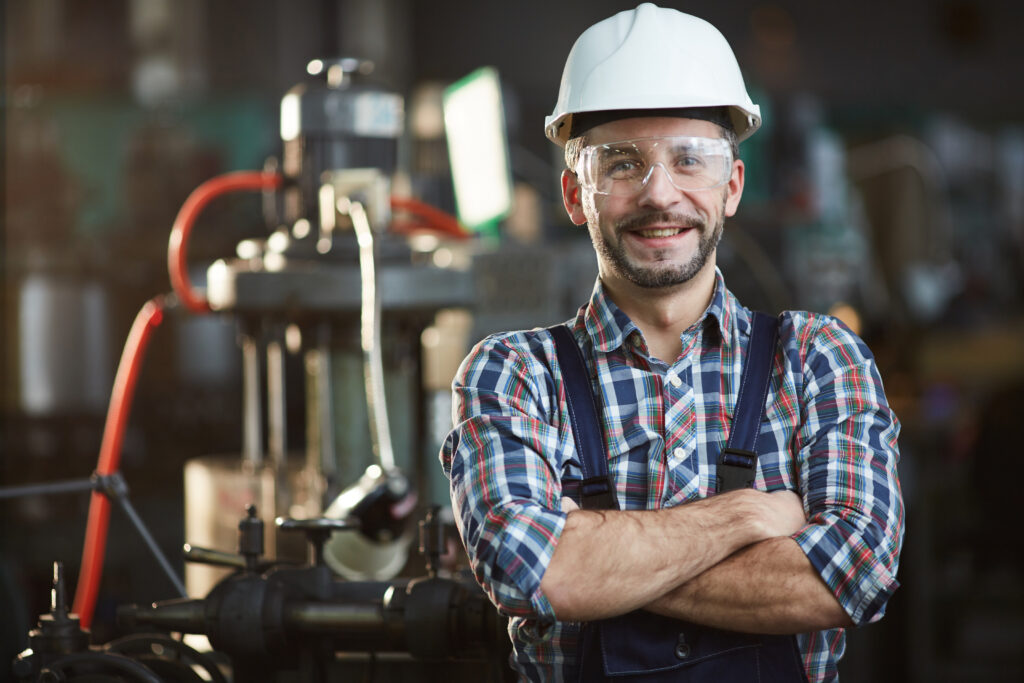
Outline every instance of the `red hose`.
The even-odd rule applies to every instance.
[[[122,444],[132,399],[144,352],[152,332],[163,321],[163,297],[156,297],[146,303],[138,313],[130,331],[118,366],[107,415],[96,473],[102,476],[113,474],[118,470]],[[77,584],[73,610],[79,615],[83,628],[88,628],[91,622],[101,577],[110,512],[110,501],[105,494],[95,490],[91,497],[82,561],[81,573]]]
[[[252,172],[235,172],[216,177],[200,185],[187,198],[173,224],[168,249],[168,266],[172,287],[184,305],[193,312],[204,313],[210,310],[207,299],[193,289],[187,274],[186,250],[188,238],[198,214],[214,197],[234,191],[276,189],[283,183],[279,174]],[[145,304],[136,317],[123,350],[109,405],[96,473],[101,476],[111,475],[118,470],[124,434],[134,391],[144,352],[152,332],[163,321],[163,297],[156,297]],[[79,615],[83,629],[90,626],[101,579],[110,513],[110,501],[103,492],[93,491],[91,498],[79,580],[77,584],[73,610]]]
[[[189,234],[198,215],[207,204],[216,197],[227,193],[246,190],[263,190],[280,188],[283,180],[280,174],[249,171],[239,171],[218,176],[201,184],[191,193],[182,206],[173,224],[168,247],[168,267],[172,287],[185,307],[195,313],[209,313],[210,307],[206,298],[194,290],[188,276],[186,250]]]
[[[471,236],[464,226],[453,216],[437,208],[418,200],[412,198],[392,196],[390,202],[393,209],[410,213],[425,221],[426,228],[464,239]]]

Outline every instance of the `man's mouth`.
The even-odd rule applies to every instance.
[[[698,217],[672,212],[660,212],[658,213],[634,216],[622,221],[617,227],[620,234],[628,233],[642,239],[667,239],[694,230],[700,231],[703,226],[702,222]]]
[[[649,228],[633,231],[638,235],[644,238],[664,238],[676,235],[687,229],[688,228]]]

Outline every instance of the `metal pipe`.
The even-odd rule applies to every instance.
[[[319,372],[316,379],[316,388],[318,399],[318,412],[317,417],[319,421],[321,438],[320,443],[321,448],[320,465],[325,476],[329,482],[336,483],[338,476],[338,467],[335,446],[334,421],[334,399],[332,391],[333,381],[333,361],[329,346],[326,342],[318,348],[319,358]]]
[[[58,618],[67,616],[67,608],[64,573],[64,564],[60,561],[55,561],[53,569],[53,586],[51,590],[51,613],[58,616]]]
[[[270,463],[278,473],[285,473],[287,454],[286,412],[284,353],[282,342],[278,339],[267,342],[267,363],[268,439],[267,450]]]
[[[330,633],[337,636],[356,634],[363,636],[375,635],[386,630],[388,626],[382,605],[369,603],[346,604],[310,602],[289,602],[284,607],[283,621],[286,627],[302,633]]]
[[[307,465],[322,474],[330,490],[337,481],[337,467],[334,436],[332,382],[332,366],[329,339],[330,332],[328,326],[324,324],[319,327],[316,347],[308,350],[305,357],[308,404],[307,423]]]
[[[188,596],[185,586],[159,547],[154,538],[126,496],[125,495],[114,497],[114,502],[118,504],[126,514],[134,526],[178,594],[183,598]]]
[[[95,485],[91,479],[80,479],[40,484],[34,484],[0,488],[0,499],[67,493],[90,491],[95,489]]]
[[[261,439],[262,427],[260,397],[260,362],[257,342],[252,336],[244,335],[241,340],[243,364],[243,462],[257,472],[263,461]]]
[[[194,546],[187,543],[183,545],[183,556],[186,561],[211,565],[218,566],[237,568],[241,569],[246,567],[246,561],[242,556],[218,550]]]
[[[385,399],[385,391],[381,349],[380,298],[376,282],[374,241],[371,228],[362,203],[346,198],[338,199],[338,210],[350,216],[359,246],[359,258],[362,290],[361,305],[361,341],[364,363],[364,372],[372,447],[379,464],[386,473],[395,469],[395,464]]]
[[[282,328],[273,328],[273,338],[268,341],[266,346],[267,378],[267,406],[268,438],[267,451],[275,480],[274,493],[275,514],[287,514],[292,502],[287,461],[286,394],[286,374]]]
[[[207,601],[200,599],[184,599],[163,601],[146,605],[124,605],[117,607],[117,622],[126,628],[134,628],[141,625],[155,626],[162,629],[187,633],[204,633],[207,622]]]

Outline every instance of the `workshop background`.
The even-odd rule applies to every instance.
[[[511,188],[509,209],[465,239],[441,233],[417,243],[410,258],[455,271],[460,292],[414,325],[413,345],[389,349],[389,369],[417,384],[389,415],[404,467],[419,490],[419,505],[448,504],[435,453],[448,424],[446,383],[471,342],[491,331],[560,322],[587,298],[596,272],[588,239],[563,215],[557,181],[562,159],[542,133],[572,40],[590,24],[630,5],[626,2],[341,0],[5,0],[1,10],[3,71],[3,206],[0,317],[0,487],[87,478],[95,468],[114,374],[132,319],[147,299],[170,290],[166,252],[171,225],[189,192],[218,173],[263,169],[269,158],[280,159],[279,101],[317,58],[351,56],[374,62],[373,81],[404,98],[406,124],[398,141],[394,191],[457,214],[442,107],[451,87],[485,66],[500,78]],[[882,622],[850,633],[843,681],[1016,681],[1024,679],[1024,541],[1018,511],[1021,450],[1015,437],[1024,411],[1024,75],[1024,3],[979,0],[815,1],[695,0],[671,5],[712,21],[731,41],[766,126],[740,150],[747,163],[747,189],[738,215],[728,223],[719,261],[733,290],[752,308],[830,310],[859,329],[877,356],[890,400],[903,423],[900,470],[907,508],[907,533],[897,591]],[[242,323],[229,312],[200,317],[175,309],[154,333],[143,363],[120,461],[132,503],[177,572],[184,573],[186,465],[244,451]],[[78,575],[89,495],[75,492],[0,500],[0,681],[49,601],[52,562],[62,560],[70,592]],[[176,594],[129,522],[114,509],[93,630],[97,643],[114,637],[117,606],[171,598]],[[192,277],[202,287],[206,267],[270,236],[259,193],[217,199],[198,219],[188,254]],[[308,452],[311,421],[301,378],[283,388],[288,451]],[[366,465],[366,437],[354,467],[340,458],[335,483],[350,485]],[[213,505],[220,526],[235,526],[243,509]],[[290,340],[283,363],[304,373]]]

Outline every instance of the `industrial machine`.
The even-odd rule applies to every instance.
[[[403,98],[369,82],[370,64],[353,58],[311,62],[309,72],[319,80],[294,87],[281,102],[282,155],[259,172],[227,174],[202,184],[186,201],[172,230],[167,259],[175,295],[151,299],[136,318],[117,375],[95,477],[62,490],[92,490],[93,498],[73,613],[67,608],[62,568],[56,565],[51,613],[43,616],[13,668],[21,681],[371,680],[379,672],[390,680],[505,680],[508,675],[505,624],[472,579],[440,567],[448,545],[439,509],[430,507],[419,533],[427,576],[395,579],[405,568],[424,566],[410,560],[423,476],[418,470],[424,435],[420,337],[440,309],[471,305],[474,281],[469,272],[440,267],[396,229],[395,212],[414,217],[419,226],[458,239],[466,236],[455,219],[416,200],[392,197],[391,185],[404,118]],[[236,321],[243,361],[243,453],[199,458],[185,465],[186,581],[171,576],[181,599],[120,608],[118,623],[131,634],[99,648],[89,646],[87,633],[98,589],[111,501],[133,514],[118,466],[125,422],[145,345],[167,308],[176,304],[195,314],[228,314]],[[240,242],[235,258],[217,261],[206,271],[206,292],[193,287],[186,257],[189,234],[200,211],[215,197],[233,191],[262,191],[269,235]],[[304,439],[289,439],[287,428],[295,394],[303,396]],[[201,652],[188,645],[184,634],[206,635],[214,652]],[[174,573],[151,539],[147,539],[166,573]]]
[[[282,531],[304,534],[310,544],[311,562],[305,565],[267,561],[264,556],[264,525],[252,505],[238,526],[238,554],[193,550],[192,560],[237,568],[203,599],[183,599],[120,608],[118,619],[125,629],[136,632],[94,649],[77,616],[67,612],[62,564],[55,563],[51,613],[41,616],[37,629],[30,633],[30,647],[14,661],[14,674],[23,681],[85,681],[102,680],[167,681],[232,680],[239,683],[273,680],[320,681],[373,679],[374,671],[383,670],[389,680],[432,680],[503,681],[512,673],[504,663],[509,647],[505,624],[470,577],[442,578],[437,572],[445,544],[445,529],[435,508],[420,525],[420,549],[427,559],[427,576],[390,582],[352,582],[337,577],[323,562],[323,543],[334,532],[360,533],[358,519],[282,519],[276,522]],[[201,652],[168,634],[173,632],[206,635],[216,653]]]

